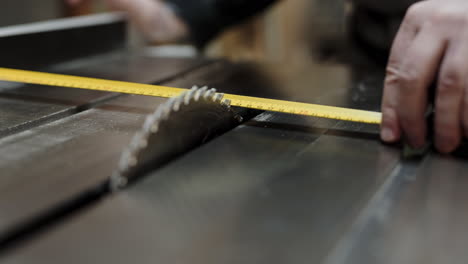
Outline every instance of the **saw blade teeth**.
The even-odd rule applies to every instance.
[[[174,98],[170,98],[168,102],[164,105],[162,107],[161,118],[166,120],[167,119],[169,118],[171,111],[172,113],[174,103],[176,99],[173,97]]]
[[[133,155],[129,158],[128,162],[128,166],[131,167],[135,167],[138,163],[138,162],[137,158]]]
[[[157,123],[153,123],[149,130],[149,131],[154,134],[155,132],[156,134],[159,129],[159,124]]]
[[[128,180],[126,178],[119,174],[113,174],[113,175],[110,182],[110,187],[112,191],[116,191],[123,188],[128,184]]]
[[[126,160],[127,161],[129,156],[130,156],[129,150],[126,150],[122,153],[121,158],[119,162],[119,171],[121,171],[125,170],[127,164]]]
[[[168,124],[172,124],[171,117],[177,118],[176,113],[189,113],[193,110],[190,105],[194,105],[195,109],[200,109],[201,106],[210,105],[217,107],[217,111],[222,111],[226,110],[226,100],[223,101],[224,94],[217,93],[215,89],[210,89],[206,86],[202,88],[195,86],[192,89],[176,97],[171,98],[163,104],[158,107],[159,108],[146,118],[141,131],[135,134],[127,149],[123,152],[117,170],[112,176],[110,187],[114,191],[124,188],[132,177],[136,177],[141,167],[147,164],[149,157],[144,155],[155,155],[155,153],[160,153],[157,155],[165,155],[168,151],[159,152],[152,149],[148,149],[156,144],[155,137],[159,137],[157,134],[165,135]],[[242,118],[236,116],[231,110],[227,109],[229,112],[233,121],[241,122]]]
[[[139,144],[138,143],[139,139],[142,137],[142,133],[140,132],[138,132],[135,136],[130,143],[129,148],[129,149],[133,151],[133,150],[138,148]]]
[[[194,95],[194,99],[195,101],[199,101],[203,94],[206,92],[207,88],[206,86],[204,87],[203,87],[197,90]]]
[[[200,96],[201,92],[201,90],[197,90],[193,95],[193,100],[195,101],[199,101]]]
[[[173,110],[177,112],[178,111],[179,111],[181,106],[183,103],[183,97],[177,97],[177,99],[174,104],[173,109]]]
[[[217,103],[219,103],[223,100],[224,94],[220,93],[216,93],[214,97],[213,96],[213,101]]]
[[[227,99],[225,99],[221,101],[221,104],[225,106],[230,107],[231,105],[231,100]]]
[[[166,120],[169,118],[170,114],[170,113],[172,109],[168,107],[166,107],[165,106],[164,111],[161,112],[161,119]]]
[[[143,130],[145,131],[149,131],[151,127],[153,122],[150,121],[152,121],[151,118],[152,120],[151,116],[148,116],[145,120],[144,124],[143,125]]]
[[[187,105],[189,104],[192,99],[194,94],[197,91],[193,89],[191,90],[185,94],[184,99],[184,104]]]
[[[118,188],[122,188],[124,187],[128,184],[128,180],[124,177],[120,176],[122,177],[118,177],[118,182],[117,180],[116,185]]]
[[[139,144],[140,149],[141,148],[145,148],[148,147],[148,141],[146,139],[142,139]]]
[[[209,90],[205,93],[204,98],[205,100],[210,101],[208,100],[215,101],[212,99],[214,99],[213,97],[216,93],[216,89],[213,88]]]
[[[145,120],[144,124],[143,125],[143,131],[150,131],[152,124],[153,126],[154,121],[154,117],[155,113],[152,113],[154,114],[148,116]]]

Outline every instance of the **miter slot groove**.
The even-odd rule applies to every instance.
[[[338,240],[335,247],[324,261],[324,264],[347,263],[362,237],[366,237],[368,233],[372,233],[376,223],[380,223],[385,219],[387,219],[386,215],[390,214],[393,207],[399,196],[401,196],[405,186],[410,182],[414,181],[414,177],[421,168],[422,162],[404,161],[397,164],[389,174],[388,178],[369,200],[359,213],[354,222],[350,226],[349,230]]]
[[[19,125],[0,130],[0,138],[10,136],[33,128],[51,123],[59,120],[65,118],[75,115],[93,108],[94,107],[101,105],[112,100],[116,99],[122,95],[109,95],[111,96],[106,96],[89,103],[60,111],[29,122],[23,123]]]

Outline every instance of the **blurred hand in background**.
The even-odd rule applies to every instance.
[[[179,18],[175,15],[173,11],[160,0],[104,0],[112,10],[123,11],[127,13],[130,19],[143,34],[148,41],[158,44],[175,42],[187,38],[189,34],[188,26]],[[93,0],[66,0],[67,3],[74,6],[88,2]]]

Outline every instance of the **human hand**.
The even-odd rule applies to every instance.
[[[106,4],[110,6],[113,9],[122,11],[126,11],[132,6],[132,2],[135,2],[137,5],[139,1],[123,0],[105,0]],[[69,5],[73,6],[81,4],[86,2],[90,2],[93,0],[65,0]]]
[[[390,143],[398,141],[404,136],[412,147],[420,148],[425,145],[428,127],[426,116],[430,87],[436,80],[434,134],[436,148],[443,153],[453,152],[460,144],[463,137],[468,137],[468,27],[468,2],[463,0],[427,0],[415,4],[410,7],[402,24],[393,45],[387,69],[382,107],[383,119],[381,133],[382,140]]]
[[[150,42],[161,43],[173,42],[187,37],[189,33],[188,26],[179,18],[174,14],[172,10],[165,5],[161,0],[104,0],[113,10],[124,11],[128,13],[130,19]],[[71,5],[76,5],[90,0],[65,0]]]

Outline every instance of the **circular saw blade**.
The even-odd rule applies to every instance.
[[[132,180],[164,165],[173,159],[183,154],[217,136],[239,125],[243,119],[232,111],[228,100],[223,99],[223,94],[216,93],[215,89],[193,87],[190,91],[170,99],[162,105],[152,114],[148,116],[142,128],[133,138],[130,144],[122,154],[118,168],[113,174],[110,182],[112,191],[125,187]]]

